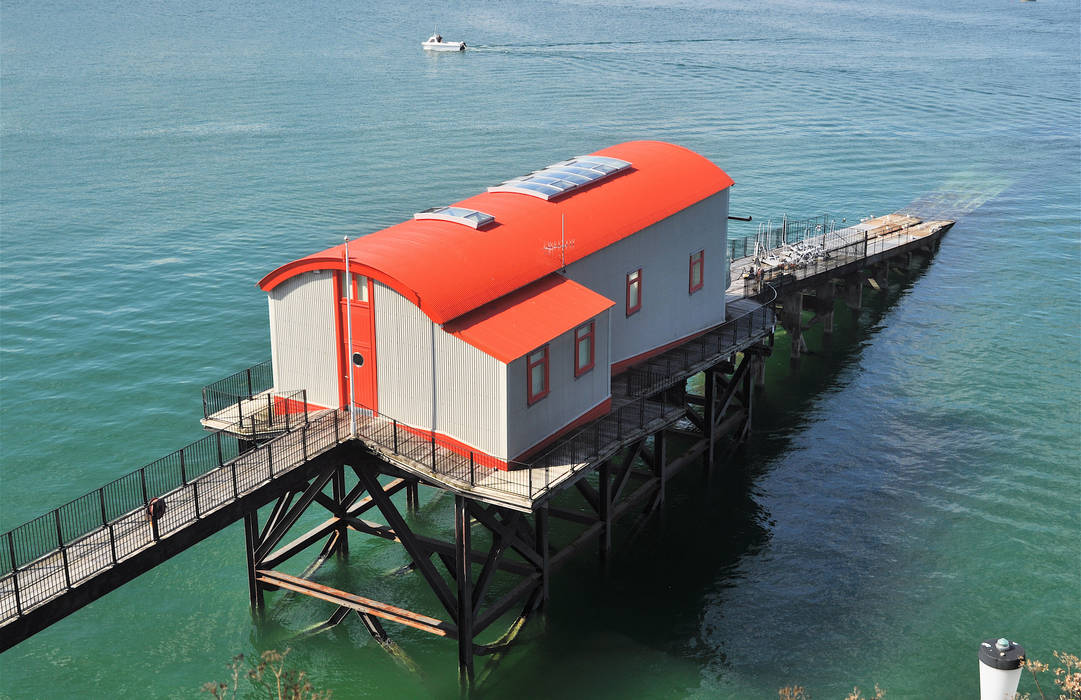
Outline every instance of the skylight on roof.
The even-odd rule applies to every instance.
[[[462,224],[476,229],[495,221],[494,216],[475,210],[462,207],[442,206],[428,209],[414,214],[414,220],[439,220]]]
[[[593,155],[577,157],[557,163],[522,177],[509,180],[497,186],[488,188],[487,192],[508,192],[525,194],[547,200],[596,182],[627,169],[631,167],[631,163],[620,159]]]

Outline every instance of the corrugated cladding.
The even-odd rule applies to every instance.
[[[337,354],[335,328],[335,304],[332,272],[309,272],[288,280],[268,293],[272,357],[275,387],[280,391],[306,389],[309,404],[327,407],[337,407],[339,402],[337,379]]]
[[[527,366],[526,357],[518,358],[507,365],[507,449],[513,460],[610,397],[609,347],[609,320],[619,307],[602,312],[595,319],[595,349],[593,369],[580,377],[574,377],[575,366],[574,329],[557,337],[549,343],[549,394],[532,405],[528,405]]]
[[[377,378],[380,413],[415,427],[438,432],[499,458],[506,459],[506,394],[504,365],[461,340],[446,333],[411,302],[384,284],[376,281],[373,305],[375,314]]]
[[[567,277],[618,303],[611,310],[611,363],[617,363],[723,322],[725,317],[724,301],[726,269],[727,219],[729,208],[729,190],[725,189],[594,254],[568,265],[566,273]],[[628,317],[626,313],[627,274],[642,268],[642,305],[639,311]],[[703,287],[693,294],[689,293],[689,256],[704,249]]]

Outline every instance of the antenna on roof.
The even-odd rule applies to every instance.
[[[566,271],[565,256],[566,243],[565,234],[565,213],[561,213],[561,244],[560,248],[561,256],[561,270],[564,274]]]
[[[548,242],[543,245],[544,250],[550,253],[557,249],[560,251],[561,263],[561,271],[565,273],[566,269],[565,252],[568,247],[574,245],[575,241],[573,239],[568,242],[565,236],[565,214],[561,214],[561,238],[560,242]]]

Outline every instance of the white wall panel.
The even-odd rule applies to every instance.
[[[454,336],[447,334],[412,303],[390,288],[376,282],[373,306],[375,311],[377,372],[380,412],[415,427],[434,430],[497,457],[506,458],[504,369],[501,363]]]
[[[285,281],[268,294],[272,356],[275,387],[278,391],[306,390],[308,403],[328,407],[337,407],[339,400],[337,381],[337,354],[335,330],[335,304],[332,274],[325,272],[308,272]]]
[[[609,349],[608,345],[610,309],[596,317],[594,333],[595,342],[594,369],[579,377],[574,377],[574,330],[564,333],[549,343],[549,394],[532,405],[528,405],[527,362],[525,357],[514,360],[507,367],[507,446],[509,454],[513,459],[560,430],[610,396]]]
[[[618,362],[723,322],[729,193],[726,189],[637,233],[568,266],[566,276],[615,301],[617,305],[611,309],[611,362]],[[642,269],[642,309],[630,317],[626,316],[626,275],[638,268]],[[704,287],[694,294],[688,294],[690,254],[705,249]]]

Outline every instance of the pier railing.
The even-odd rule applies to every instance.
[[[772,221],[760,226],[754,236],[730,239],[729,244],[730,261],[755,255],[757,242],[759,251],[766,251],[817,236],[821,236],[830,232],[836,223],[827,213],[823,215],[806,219],[790,221],[783,217],[775,226]]]
[[[295,467],[334,443],[337,434],[336,411],[311,421],[307,413],[293,415],[291,432],[257,447],[251,442],[237,437],[237,429],[217,431],[13,529],[0,536],[0,623],[54,596],[118,562],[169,533],[242,496],[273,477]],[[160,518],[149,519],[149,503],[156,498],[165,500],[165,511]]]
[[[861,264],[881,254],[894,253],[903,246],[926,237],[938,230],[933,226],[943,222],[923,222],[915,219],[913,222],[889,223],[874,227],[868,227],[862,224],[819,236],[813,236],[774,250],[770,254],[747,260],[744,269],[735,271],[743,277],[745,295],[749,296],[760,293],[769,286],[780,287],[793,282],[813,277],[835,269],[854,264]]]
[[[202,390],[203,412],[204,418],[209,418],[213,415],[227,409],[240,400],[251,399],[273,387],[273,375],[272,362],[267,360],[205,386]]]

